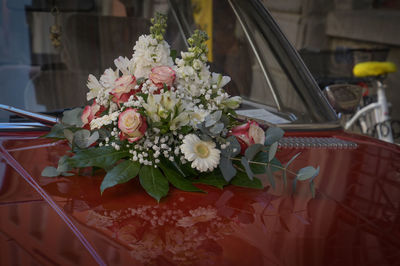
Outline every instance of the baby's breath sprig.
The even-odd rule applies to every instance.
[[[151,23],[153,24],[150,28],[150,32],[153,38],[154,38],[159,42],[163,41],[164,39],[163,35],[164,35],[166,27],[167,27],[167,16],[163,14],[159,13],[156,13],[155,17],[151,19]]]

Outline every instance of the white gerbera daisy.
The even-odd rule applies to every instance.
[[[194,134],[189,134],[184,137],[183,143],[180,147],[184,155],[185,159],[192,162],[191,167],[195,168],[201,172],[205,172],[209,170],[212,170],[218,166],[220,159],[220,150],[215,148],[216,144],[211,141],[202,141],[199,137]]]

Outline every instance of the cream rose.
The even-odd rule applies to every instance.
[[[145,118],[141,114],[137,112],[137,109],[129,108],[123,112],[119,115],[118,120],[118,128],[121,130],[120,137],[121,140],[127,139],[130,142],[134,142],[138,140],[143,137],[145,132],[147,128],[147,124]]]

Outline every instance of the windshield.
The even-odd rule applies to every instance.
[[[282,45],[275,41],[276,36],[264,19],[270,19],[268,14],[250,1],[164,1],[160,0],[154,1],[113,0],[107,1],[84,0],[66,1],[38,1],[22,0],[18,1],[4,1],[1,7],[0,36],[0,75],[1,97],[0,103],[36,112],[56,113],[65,109],[85,105],[87,89],[86,85],[89,73],[100,78],[106,68],[115,68],[114,59],[120,56],[132,57],[132,48],[140,35],[149,33],[150,19],[157,11],[168,15],[168,27],[165,39],[180,57],[180,51],[186,51],[186,38],[197,28],[206,31],[210,38],[207,44],[209,48],[208,58],[211,71],[229,75],[232,79],[226,88],[230,94],[242,96],[244,100],[238,114],[263,120],[275,124],[296,124],[329,122],[335,119],[334,114],[312,82],[306,85],[301,80],[302,73],[293,64],[291,57],[282,53]],[[0,122],[18,121],[15,117],[0,110]]]

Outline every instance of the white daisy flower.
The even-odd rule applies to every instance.
[[[199,137],[194,134],[190,134],[185,136],[183,140],[183,144],[180,146],[181,150],[184,155],[185,159],[192,162],[191,167],[195,168],[201,172],[211,171],[218,166],[220,159],[220,150],[215,148],[216,144],[211,141],[202,141]]]

